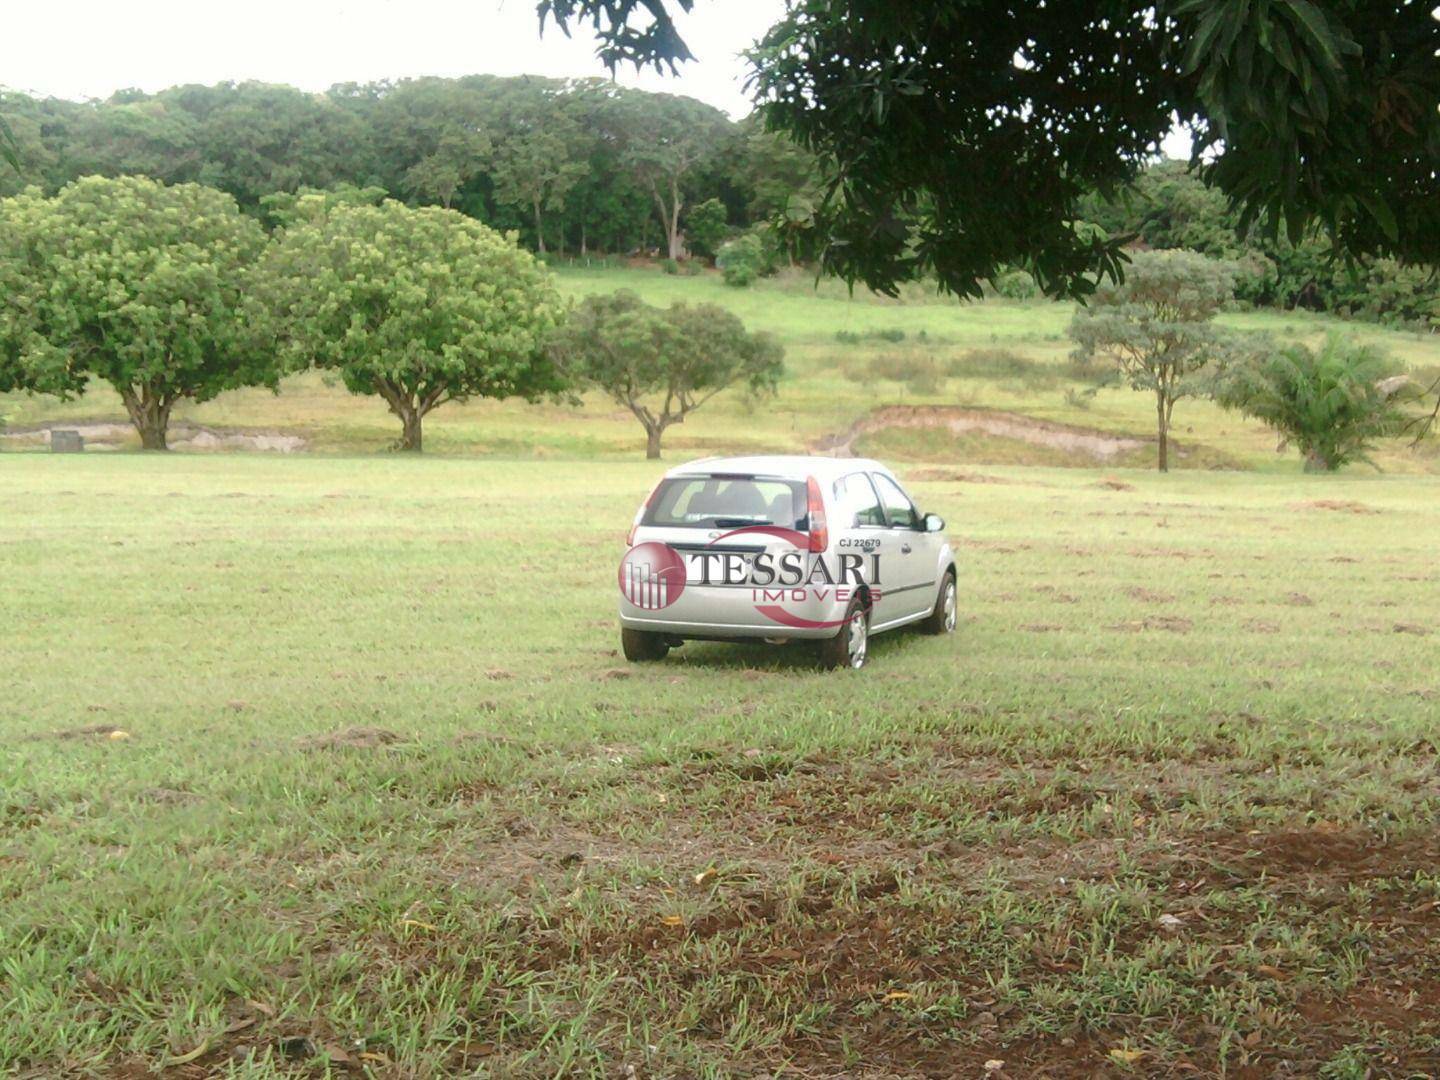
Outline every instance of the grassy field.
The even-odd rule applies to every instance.
[[[557,276],[568,297],[629,287],[653,302],[714,302],[736,311],[750,327],[775,333],[786,347],[788,371],[776,400],[759,405],[736,393],[718,398],[665,436],[672,458],[719,452],[805,449],[841,432],[876,408],[897,404],[983,407],[1119,434],[1153,438],[1153,404],[1149,397],[1120,386],[1084,397],[1085,384],[1068,369],[1070,305],[1039,302],[964,303],[911,288],[898,302],[865,294],[852,298],[842,285],[799,273],[761,281],[751,289],[727,288],[713,271],[694,277],[664,275],[657,270],[564,269]],[[426,449],[432,453],[541,458],[633,458],[644,452],[643,432],[628,411],[593,394],[583,408],[483,401],[440,409],[426,421]],[[263,389],[228,393],[209,403],[176,408],[176,421],[249,431],[297,433],[316,451],[381,452],[397,438],[398,424],[376,397],[351,397],[335,376],[310,373],[285,380],[278,397]],[[1299,470],[1299,452],[1276,453],[1276,436],[1261,426],[1203,401],[1184,401],[1175,410],[1179,468],[1241,468],[1287,473]],[[1092,464],[1011,439],[961,437],[898,426],[870,434],[857,448],[900,460],[1035,464]],[[1239,329],[1268,331],[1279,341],[1317,341],[1331,330],[1380,344],[1413,368],[1440,374],[1440,338],[1300,313],[1255,312],[1225,316],[1224,322]],[[0,418],[19,428],[52,420],[125,419],[118,397],[103,384],[75,403],[0,394]],[[1436,442],[1416,450],[1404,439],[1383,446],[1375,460],[1390,473],[1440,472]],[[934,384],[871,375],[874,369],[895,374],[931,369],[940,375]],[[1137,466],[1151,462],[1149,447],[1126,456],[1118,463]]]
[[[637,462],[92,454],[6,456],[0,464],[0,658],[0,1071],[39,1076],[377,1075],[612,1076],[1417,1076],[1440,1070],[1440,748],[1436,742],[1440,505],[1434,479],[1357,473],[1337,478],[930,465],[909,470],[925,508],[946,516],[960,557],[964,618],[956,637],[883,636],[865,672],[820,675],[799,651],[689,644],[660,665],[630,667],[616,656],[614,572],[630,515],[656,470]],[[443,426],[459,447],[488,414],[464,411]],[[810,330],[815,361],[835,323]],[[553,433],[553,447],[587,447],[579,435]]]

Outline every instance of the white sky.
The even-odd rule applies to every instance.
[[[541,39],[533,0],[252,0],[238,5],[207,0],[53,0],[48,4],[6,5],[0,79],[14,89],[72,99],[105,98],[118,89],[133,87],[152,92],[177,84],[253,80],[288,84],[316,92],[340,82],[365,82],[421,75],[532,74],[555,77],[605,76],[587,27],[576,28],[568,40],[551,25]],[[616,76],[624,84],[696,97],[738,118],[750,111],[742,86],[747,66],[739,54],[781,16],[784,0],[698,0],[692,13],[680,18],[680,31],[697,58],[672,77],[620,68]],[[1165,140],[1164,149],[1173,156],[1188,156],[1189,138],[1178,131]]]
[[[557,77],[604,76],[588,27],[576,28],[569,40],[550,24],[540,38],[534,0],[252,0],[238,5],[207,0],[58,0],[49,4],[6,5],[0,79],[15,90],[74,99],[108,96],[117,89],[134,87],[153,92],[176,84],[255,79],[319,92],[338,82],[364,82],[420,75],[529,74]],[[681,22],[681,32],[696,57],[676,78],[620,68],[616,77],[627,85],[688,95],[715,105],[738,119],[750,111],[743,89],[745,62],[737,55],[781,15],[784,0],[702,0]]]

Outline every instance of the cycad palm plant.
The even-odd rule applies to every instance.
[[[1281,448],[1293,443],[1302,453],[1306,472],[1333,471],[1353,461],[1369,461],[1368,452],[1377,438],[1398,433],[1406,420],[1401,405],[1406,380],[1399,365],[1382,350],[1331,335],[1318,352],[1300,343],[1277,350],[1231,370],[1217,395],[1218,402],[1264,422],[1282,436]]]

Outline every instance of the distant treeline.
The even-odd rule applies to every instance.
[[[21,172],[0,166],[0,196],[34,183],[51,193],[78,176],[140,174],[171,183],[193,180],[221,190],[270,225],[281,223],[291,201],[274,196],[306,189],[356,188],[364,196],[451,207],[500,229],[517,229],[526,244],[545,255],[657,252],[670,258],[716,255],[722,243],[749,229],[757,234],[736,249],[764,272],[787,261],[794,237],[810,227],[822,173],[809,153],[750,119],[738,122],[694,99],[622,88],[608,81],[479,76],[336,85],[322,95],[261,83],[180,86],[153,95],[125,90],[102,102],[79,103],[0,91],[0,109],[14,136]],[[1323,237],[1271,238],[1260,228],[1241,230],[1223,195],[1206,187],[1178,161],[1151,167],[1116,200],[1086,199],[1080,217],[1112,234],[1133,234],[1149,248],[1185,248],[1238,263],[1237,296],[1257,306],[1322,310],[1352,317],[1432,329],[1440,325],[1440,281],[1432,269],[1381,259],[1351,265],[1331,259]],[[1016,297],[1034,292],[1024,268],[1009,268],[994,279],[998,291]]]
[[[1332,257],[1327,239],[1318,233],[1295,240],[1269,236],[1263,227],[1240,228],[1239,214],[1229,208],[1225,195],[1204,185],[1182,162],[1168,161],[1148,169],[1116,200],[1087,199],[1082,209],[1083,218],[1113,234],[1133,234],[1146,247],[1161,249],[1183,248],[1236,263],[1236,298],[1260,307],[1301,308],[1432,331],[1440,330],[1440,277],[1433,266],[1403,265],[1392,258],[1372,258],[1352,263]]]
[[[688,238],[701,254],[731,231],[786,211],[788,197],[811,184],[811,160],[793,145],[690,98],[621,88],[605,80],[562,81],[531,77],[480,76],[334,86],[322,95],[261,83],[180,86],[154,94],[123,90],[105,101],[80,103],[0,92],[0,108],[14,135],[22,172],[0,169],[0,196],[34,183],[51,192],[78,176],[141,174],[169,183],[195,181],[231,194],[245,211],[265,215],[267,195],[306,188],[371,187],[410,203],[448,206],[500,228],[519,230],[525,242],[540,252],[625,252],[654,249],[678,258],[692,217],[703,239]]]

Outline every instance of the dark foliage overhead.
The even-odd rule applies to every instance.
[[[1440,198],[1436,197],[1440,142],[1440,27],[1426,2],[1366,3],[1354,0],[1106,0],[1087,4],[990,0],[796,0],[751,52],[753,93],[769,124],[820,154],[832,185],[809,237],[830,270],[887,291],[906,278],[933,271],[945,287],[972,294],[1005,263],[1024,264],[1052,294],[1084,294],[1098,274],[1117,270],[1118,240],[1073,228],[1078,199],[1088,190],[1109,191],[1134,176],[1178,117],[1195,132],[1195,167],[1230,198],[1245,222],[1299,236],[1320,225],[1343,254],[1380,254],[1422,262],[1440,261]],[[587,18],[597,27],[604,59],[668,67],[689,54],[659,1],[543,0],[540,11],[561,23]],[[630,20],[650,26],[643,35],[630,30]]]

